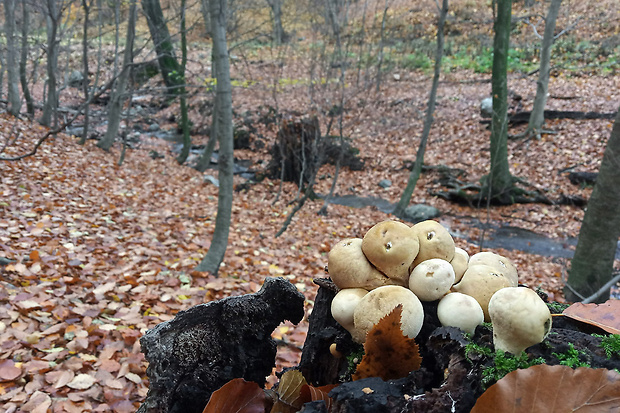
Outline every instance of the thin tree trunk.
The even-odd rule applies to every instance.
[[[528,127],[528,133],[535,133],[539,139],[544,122],[544,111],[546,104],[550,70],[551,50],[554,40],[554,34],[557,18],[562,0],[551,0],[545,23],[545,29],[540,54],[540,64],[539,77],[537,83],[537,89],[533,107],[530,117]]]
[[[568,280],[564,290],[566,298],[570,301],[578,301],[598,291],[611,279],[612,275],[614,262],[620,236],[620,173],[620,110],[619,110],[606,148],[595,185],[583,220],[575,253],[571,263]],[[594,301],[600,303],[609,299],[609,288],[600,294]]]
[[[277,46],[281,45],[284,40],[284,32],[282,22],[282,0],[267,0],[272,12],[273,24],[273,43]]]
[[[203,19],[205,27],[205,35],[210,36],[211,34],[211,20],[209,10],[209,0],[200,0],[200,4],[201,12],[203,16]]]
[[[25,0],[21,0],[22,9],[21,42],[21,50],[19,68],[21,85],[23,94],[26,101],[26,106],[27,112],[30,116],[34,116],[35,112],[33,99],[29,87],[27,77],[27,71],[28,53],[29,49],[28,44],[28,32],[30,12]]]
[[[157,56],[159,67],[161,73],[169,95],[176,95],[182,93],[181,89],[184,84],[184,80],[180,74],[180,66],[176,59],[169,31],[160,4],[160,0],[141,0],[142,7],[146,16],[151,37]]]
[[[39,122],[45,126],[57,126],[57,109],[58,101],[56,85],[56,75],[58,64],[58,42],[57,37],[60,17],[60,13],[57,10],[56,0],[47,0],[46,29],[47,27],[47,97],[43,108],[43,112]]]
[[[449,6],[449,0],[443,0],[441,8],[439,11],[439,19],[437,29],[437,46],[435,60],[434,73],[431,90],[429,97],[424,125],[421,139],[416,156],[416,160],[413,168],[409,176],[407,184],[395,209],[393,214],[399,217],[403,216],[405,210],[409,204],[422,169],[424,158],[425,150],[433,121],[433,116],[435,108],[438,85],[441,71],[444,43],[444,28]]]
[[[181,125],[183,140],[183,147],[177,159],[178,164],[183,164],[187,159],[189,155],[191,144],[191,140],[189,128],[187,97],[187,92],[185,86],[181,87],[180,99]],[[181,45],[182,59],[180,69],[180,74],[183,80],[183,84],[185,84],[185,75],[187,60],[186,15],[186,0],[181,0],[181,20],[180,24],[181,40]]]
[[[82,0],[82,5],[84,12],[82,47],[82,63],[84,75],[83,76],[83,90],[85,103],[84,114],[84,123],[82,135],[79,143],[84,145],[88,137],[90,108],[89,99],[89,73],[88,50],[88,32],[91,3],[90,0]]]
[[[135,26],[137,14],[136,7],[136,0],[132,0],[130,4],[125,46],[125,50],[123,56],[123,67],[120,74],[114,84],[114,88],[108,106],[108,126],[105,134],[97,145],[104,150],[109,151],[113,144],[118,133],[122,112],[123,104],[126,98],[126,91],[130,76],[131,64],[133,60],[133,47],[135,35]]]
[[[384,10],[381,25],[381,32],[379,48],[379,60],[377,66],[377,74],[376,91],[379,92],[380,90],[380,86],[382,78],[382,67],[384,55],[384,40],[385,28],[387,16],[388,4],[388,0],[385,0]]]
[[[15,16],[16,0],[4,0],[5,21],[4,26],[7,44],[7,52],[6,57],[8,85],[7,84],[8,96],[8,112],[14,116],[19,115],[21,107],[21,100],[19,90],[19,72],[17,64],[17,56],[18,52],[15,37],[16,33]]]
[[[200,264],[196,267],[196,271],[208,271],[216,276],[227,248],[233,198],[233,139],[232,116],[232,101],[229,58],[226,39],[226,23],[227,19],[226,6],[226,0],[210,0],[211,23],[213,30],[213,46],[217,77],[216,93],[213,124],[217,127],[210,133],[216,133],[219,141],[219,154],[218,161],[219,171],[218,175],[219,183],[218,207],[213,238],[209,250]]]
[[[492,73],[492,83],[493,111],[491,123],[490,150],[490,172],[486,182],[486,187],[482,190],[488,197],[497,199],[501,202],[508,203],[513,183],[513,179],[509,169],[507,150],[507,62],[511,24],[511,0],[497,0],[497,15],[495,23],[494,51]]]

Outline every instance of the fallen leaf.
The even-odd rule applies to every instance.
[[[581,322],[596,326],[611,334],[620,334],[620,300],[609,300],[601,304],[590,304],[576,303],[570,306],[563,311],[563,315]]]
[[[96,381],[95,377],[91,376],[87,374],[80,374],[75,376],[73,380],[66,385],[73,389],[77,389],[82,390],[90,388]]]
[[[353,375],[353,381],[369,377],[379,377],[384,380],[397,379],[407,376],[411,371],[419,369],[422,361],[415,340],[407,337],[402,333],[401,324],[402,305],[398,305],[394,310],[380,320],[368,333],[364,346],[365,354]]]
[[[593,413],[617,411],[620,406],[620,374],[606,369],[594,369],[582,367],[574,370],[567,366],[538,365],[525,369],[519,369],[510,373],[489,388],[477,401],[471,413],[480,413],[510,412],[517,413],[534,412],[557,413],[573,412],[586,413]]]
[[[0,361],[0,381],[12,381],[16,379],[20,376],[22,372],[21,368],[17,367],[14,361],[9,359]]]
[[[271,410],[271,413],[292,413],[300,410],[304,402],[301,395],[302,387],[308,384],[299,370],[289,370],[283,374],[277,388],[278,399]]]
[[[230,381],[212,394],[202,413],[219,413],[223,412],[232,413],[264,413],[266,410],[267,398],[263,389],[261,389],[257,383],[252,382],[248,382],[241,378],[237,378]]]

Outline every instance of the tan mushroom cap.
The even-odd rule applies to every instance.
[[[488,251],[484,251],[472,255],[469,260],[469,266],[478,265],[488,265],[495,268],[511,280],[514,287],[518,286],[518,275],[517,268],[511,260],[501,255]]]
[[[362,246],[362,250],[366,257],[377,269],[400,285],[406,286],[409,278],[409,266],[417,255],[419,248],[419,243],[417,237],[412,231],[411,227],[401,222],[389,220],[378,223],[368,230],[363,239]]]
[[[422,301],[435,301],[447,294],[454,283],[455,277],[454,269],[450,263],[442,259],[435,259],[426,260],[422,262],[414,268],[410,275],[409,282],[409,289]]]
[[[332,300],[331,307],[331,312],[332,316],[339,324],[350,332],[354,329],[354,310],[361,300],[369,292],[362,288],[347,288],[339,291]]]
[[[420,301],[413,292],[406,288],[399,286],[383,286],[375,289],[371,291],[362,298],[356,307],[354,313],[354,332],[352,332],[352,336],[355,341],[360,343],[364,342],[368,333],[373,327],[378,322],[400,304],[402,305],[401,325],[401,329],[405,335],[411,338],[415,338],[421,329],[424,319],[424,311]]]
[[[494,294],[489,303],[489,312],[491,321],[493,325],[493,338],[495,349],[505,351],[517,355],[529,347],[543,341],[550,331],[552,324],[552,318],[548,307],[536,292],[525,287],[508,287],[500,290]]]
[[[488,310],[489,299],[499,290],[503,288],[512,287],[512,283],[510,279],[493,267],[486,265],[475,265],[469,267],[462,277],[461,281],[453,286],[451,290],[471,296],[479,303],[483,311],[485,321],[490,321]]]
[[[343,240],[334,245],[328,255],[328,272],[333,282],[341,289],[352,288],[363,288],[369,290],[381,286],[395,283],[371,265],[362,251],[362,239],[358,238],[352,238]]]
[[[484,319],[484,314],[481,307],[475,298],[468,295],[456,292],[452,292],[443,297],[439,302],[437,310],[437,314],[442,326],[450,326],[459,328],[468,333],[473,334],[477,326],[483,323]]]
[[[456,247],[454,256],[450,263],[453,267],[455,274],[455,283],[458,283],[461,279],[468,267],[469,256],[467,252],[462,248]]]
[[[433,220],[427,220],[416,224],[411,228],[415,233],[419,241],[419,251],[415,259],[410,267],[410,271],[421,262],[429,259],[438,258],[445,260],[449,262],[453,259],[455,252],[455,244],[453,239],[449,232],[440,224]]]

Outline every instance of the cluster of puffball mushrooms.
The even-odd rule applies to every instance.
[[[402,305],[401,326],[404,335],[414,339],[421,330],[424,320],[424,312],[421,301],[438,301],[437,315],[442,325],[456,327],[473,334],[476,327],[486,321],[492,323],[495,349],[518,354],[529,346],[542,342],[551,329],[551,314],[545,302],[531,289],[518,286],[518,275],[515,265],[507,258],[491,252],[481,252],[469,257],[466,251],[456,246],[448,230],[434,220],[423,221],[411,227],[401,222],[389,220],[374,225],[362,238],[345,239],[334,246],[328,255],[328,271],[332,280],[340,290],[333,299],[331,309],[334,319],[350,332],[354,342],[363,343],[372,327],[398,305]]]

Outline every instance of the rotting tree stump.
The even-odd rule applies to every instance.
[[[304,296],[289,282],[282,278],[267,278],[260,291],[254,294],[233,297],[195,306],[179,313],[171,320],[160,324],[146,333],[140,341],[149,365],[147,372],[150,382],[148,394],[138,413],[201,413],[213,392],[234,378],[242,378],[263,385],[275,365],[276,343],[271,337],[273,330],[285,319],[297,324],[304,317]]]

